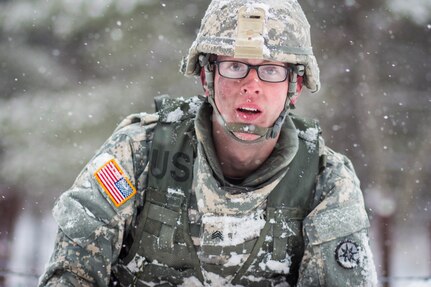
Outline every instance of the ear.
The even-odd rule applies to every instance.
[[[205,72],[203,67],[200,72],[200,76],[201,82],[204,92],[205,96],[209,96],[209,94],[206,78]]]
[[[303,85],[303,76],[298,76],[297,79],[297,83],[296,92],[295,96],[291,98],[291,102],[294,106],[295,105],[298,99],[298,98],[302,91]]]

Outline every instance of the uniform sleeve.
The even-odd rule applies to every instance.
[[[305,252],[300,266],[298,286],[329,286],[333,287],[340,286],[377,286],[377,278],[368,236],[369,220],[364,205],[363,196],[359,186],[359,182],[350,161],[345,157],[325,147],[325,152],[327,156],[327,166],[325,170],[319,177],[315,193],[321,195],[320,202],[310,213],[304,221]]]
[[[116,262],[120,253],[125,234],[131,227],[135,219],[137,206],[142,205],[143,192],[145,185],[146,173],[145,168],[148,161],[148,152],[151,136],[148,129],[144,129],[137,123],[116,131],[97,153],[95,157],[90,161],[75,181],[71,189],[61,195],[53,210],[53,214],[58,226],[58,232],[53,253],[44,273],[40,279],[39,286],[108,286],[112,267]],[[125,199],[115,199],[110,191],[114,187],[109,187],[109,183],[100,180],[95,174],[112,162],[114,173],[118,172],[119,181],[124,183],[117,187],[126,193]]]

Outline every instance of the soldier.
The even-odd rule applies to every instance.
[[[156,98],[157,113],[132,115],[125,119],[79,175],[71,189],[64,193],[56,203],[53,213],[59,227],[55,248],[45,273],[41,278],[40,286],[376,286],[376,274],[367,234],[369,223],[357,177],[349,159],[325,146],[317,121],[304,119],[288,113],[304,86],[315,92],[319,89],[319,71],[311,46],[309,25],[297,0],[213,0],[207,9],[199,32],[182,66],[183,73],[201,77],[206,96],[184,99]]]

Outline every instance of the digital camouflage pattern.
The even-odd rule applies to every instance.
[[[223,0],[213,0],[210,4],[203,19],[199,32],[196,39],[190,48],[188,56],[183,62],[181,70],[187,75],[199,75],[200,71],[198,63],[198,56],[202,53],[230,56],[238,58],[254,58],[305,65],[304,85],[314,92],[318,91],[320,87],[319,70],[317,63],[312,51],[310,35],[310,26],[301,7],[296,0],[237,0],[233,1]]]
[[[130,243],[125,241],[125,234],[129,234],[137,222],[137,211],[143,206],[148,174],[148,166],[150,147],[156,123],[159,118],[157,114],[139,114],[127,118],[102,147],[80,174],[71,189],[64,193],[57,202],[53,214],[59,226],[59,230],[54,251],[45,273],[41,278],[40,286],[128,286],[117,282],[111,282],[111,274],[120,268],[125,268],[130,271],[131,276],[140,270],[145,258],[136,258],[126,266],[121,266],[120,253],[128,249]],[[300,265],[297,286],[376,286],[376,274],[368,241],[367,230],[369,225],[358,180],[348,159],[321,144],[319,153],[327,155],[327,168],[319,175],[316,189],[317,205],[308,215],[303,223],[303,232],[305,243],[305,251]],[[119,207],[115,205],[94,177],[94,172],[113,157],[138,191],[137,194]],[[203,270],[205,278],[213,281],[205,286],[235,286],[229,281],[233,276],[223,276]],[[289,254],[286,254],[286,265],[282,266],[271,264],[270,257],[263,269],[289,273]],[[204,286],[194,275],[186,278],[176,278],[176,285],[189,286]],[[217,235],[207,239],[214,219],[208,216],[203,221],[211,223],[203,237],[209,245],[217,242]],[[208,187],[208,179],[215,180],[204,168],[196,172],[205,174],[194,175],[196,179],[204,177],[203,185]],[[146,285],[136,286],[157,286],[155,282],[162,283],[158,278],[164,274],[155,273],[153,279],[146,280]],[[242,260],[231,253],[231,258],[224,258],[229,262],[241,265]],[[204,198],[200,202],[203,210],[212,208]],[[254,216],[257,223],[262,221],[258,207]],[[208,136],[208,131],[200,130],[202,139]],[[172,121],[180,114],[177,110],[177,114],[169,114]],[[258,272],[256,277],[248,277],[259,283]],[[159,263],[152,261],[152,264],[156,271]],[[200,259],[210,258],[203,252]],[[207,194],[215,196],[211,187]],[[302,135],[313,134],[312,130]],[[289,286],[285,282],[279,286]],[[232,261],[232,257],[240,261]]]
[[[144,169],[148,161],[148,145],[151,138],[151,131],[158,117],[155,115],[146,117],[143,113],[143,124],[147,123],[145,130],[137,130],[132,126],[126,127],[112,136],[85,168],[78,177],[70,190],[61,196],[53,210],[53,214],[60,228],[56,243],[56,247],[44,278],[41,282],[41,286],[45,286],[45,280],[54,275],[47,286],[107,286],[110,278],[111,266],[118,256],[122,247],[123,234],[129,231],[136,212],[136,208],[142,200],[142,193],[138,194],[117,209],[114,204],[93,176],[94,172],[109,158],[115,158],[137,190],[143,190],[146,174]],[[61,277],[57,278],[53,272],[60,272]]]
[[[287,117],[272,157],[238,186],[228,191],[225,187],[229,185],[223,176],[211,139],[210,113],[203,113],[205,108],[196,97],[183,102],[193,114],[199,111],[196,122],[180,107],[173,106],[168,114],[138,114],[127,117],[82,171],[71,188],[60,197],[54,208],[53,215],[59,227],[54,252],[38,286],[293,286],[376,286],[376,274],[367,234],[369,224],[358,179],[349,160],[325,146],[322,139],[320,145],[308,140],[307,149],[326,158],[326,168],[318,175],[312,210],[301,217],[290,210],[278,210],[269,199],[280,190],[278,182],[284,183],[286,170],[295,164],[292,160],[298,152],[298,138],[318,138],[318,129],[297,129]],[[199,54],[217,54],[251,59],[256,58],[305,65],[304,84],[313,91],[319,90],[319,70],[311,46],[309,25],[301,8],[296,0],[279,1],[275,0],[213,0],[204,16],[199,34],[182,66],[185,75],[198,75],[200,68],[197,63]],[[160,150],[163,159],[179,160],[173,164],[179,170],[170,170],[160,189],[153,189],[152,179],[167,172],[165,160],[159,161],[152,146],[180,142],[193,131],[198,139],[190,142],[198,157],[190,162],[190,154],[181,153],[182,146],[177,155]],[[114,203],[111,193],[120,187],[116,181],[100,183],[94,175],[112,159],[116,162],[118,171],[138,192],[133,196]],[[187,217],[162,205],[153,204],[163,191],[169,195],[170,207],[181,203],[189,176],[193,178],[191,202],[186,205]],[[174,233],[172,226],[185,226],[200,225],[200,231],[185,235]],[[143,216],[147,216],[155,224],[147,224],[147,234],[136,236]],[[179,121],[186,121],[195,125],[183,125],[176,131],[168,128]],[[161,144],[157,145],[158,138],[153,135],[163,131],[163,127],[167,128]],[[187,269],[179,268],[185,262],[191,266]],[[140,252],[130,252],[135,247]],[[189,249],[187,238],[192,241]],[[182,128],[193,127],[192,131]],[[295,192],[291,187],[287,192]],[[259,249],[252,246],[264,246]]]

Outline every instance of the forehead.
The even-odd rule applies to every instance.
[[[238,61],[254,65],[264,64],[268,64],[285,65],[286,63],[275,61],[266,60],[262,59],[253,59],[241,58],[237,58],[230,56],[217,56],[217,60],[220,61]]]

